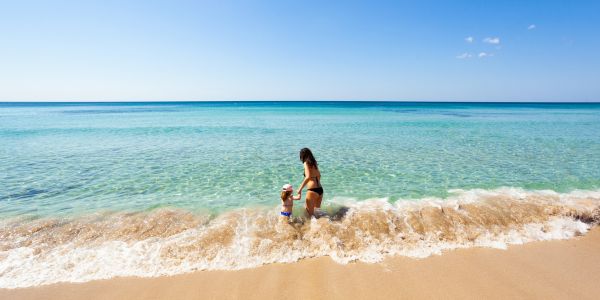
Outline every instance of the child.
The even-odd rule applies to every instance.
[[[293,200],[300,200],[301,196],[302,195],[292,196],[293,192],[293,188],[291,184],[285,184],[282,188],[281,195],[282,207],[282,211],[280,212],[281,216],[287,217],[291,217],[293,205]]]

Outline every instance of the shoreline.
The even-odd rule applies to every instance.
[[[248,299],[327,299],[356,298],[360,299],[419,298],[538,298],[561,299],[568,298],[591,299],[600,293],[600,238],[600,227],[595,226],[586,235],[566,240],[542,241],[510,246],[507,250],[483,248],[457,249],[423,259],[400,257],[389,258],[380,263],[371,264],[358,262],[345,265],[339,264],[327,257],[314,258],[288,264],[270,264],[256,268],[233,271],[202,271],[172,276],[147,278],[125,277],[79,283],[63,283],[16,289],[0,289],[0,299],[187,299],[191,298]]]

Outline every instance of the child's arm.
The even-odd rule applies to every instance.
[[[300,200],[301,199],[301,195],[296,195],[298,196],[292,196],[292,200]]]

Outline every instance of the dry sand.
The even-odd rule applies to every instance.
[[[392,258],[378,264],[354,263],[342,266],[327,258],[308,259],[294,264],[273,264],[254,269],[235,271],[202,271],[177,276],[153,278],[120,278],[76,284],[56,284],[32,288],[16,289],[0,289],[0,299],[230,299],[413,299],[417,298],[492,299],[506,298],[535,299],[600,299],[600,228],[596,228],[585,236],[565,241],[538,242],[510,247],[507,251],[482,248],[457,250],[420,260],[400,257]]]

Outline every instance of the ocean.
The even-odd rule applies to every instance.
[[[78,282],[122,276],[163,276],[201,270],[252,268],[271,263],[288,263],[311,257],[328,256],[340,263],[359,261],[376,263],[394,254],[420,258],[457,248],[480,247],[502,248],[531,241],[569,238],[583,234],[600,221],[600,103],[476,103],[356,102],[140,102],[136,103],[0,103],[0,288],[26,287],[59,282]],[[312,219],[304,217],[302,201],[296,201],[291,224],[279,219],[279,190],[286,182],[298,187],[304,177],[298,151],[309,146],[318,161],[324,189],[323,215]]]

